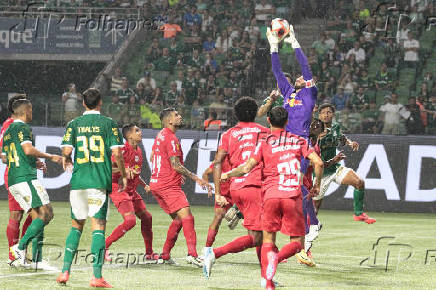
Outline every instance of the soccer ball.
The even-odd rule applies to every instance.
[[[276,18],[271,21],[271,30],[279,39],[279,41],[282,41],[288,34],[290,30],[290,26],[287,20],[286,19]]]

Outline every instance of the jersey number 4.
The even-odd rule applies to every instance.
[[[280,163],[277,165],[277,169],[279,173],[279,184],[285,186],[298,186],[300,183],[300,169],[299,162],[297,159],[293,159],[293,160],[285,162]],[[294,178],[285,178],[292,175],[296,177]]]
[[[77,143],[82,143],[77,149],[78,151],[83,152],[83,157],[77,159],[77,163],[80,164],[86,163],[90,161],[96,163],[104,162],[104,155],[105,147],[104,142],[102,137],[98,135],[94,135],[89,138],[89,142],[87,136],[77,136]],[[90,151],[99,153],[97,158],[95,153],[91,155]]]

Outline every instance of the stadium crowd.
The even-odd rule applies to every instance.
[[[436,134],[436,83],[434,79],[436,64],[434,44],[436,40],[436,30],[428,24],[428,19],[434,10],[433,1],[421,0],[398,0],[395,9],[379,1],[338,0],[332,1],[269,0],[253,1],[194,0],[82,1],[45,1],[53,7],[92,7],[137,9],[144,18],[152,18],[159,30],[148,33],[141,46],[126,65],[116,69],[110,81],[110,90],[105,99],[105,111],[121,123],[136,121],[144,127],[157,128],[161,126],[156,113],[164,107],[173,106],[187,116],[188,127],[195,129],[211,129],[210,124],[214,124],[213,129],[220,129],[232,125],[233,121],[229,108],[242,96],[254,96],[260,103],[275,86],[270,68],[265,31],[272,18],[279,17],[290,19],[291,24],[304,23],[304,19],[324,19],[319,31],[321,36],[305,49],[319,90],[318,105],[329,102],[336,106],[336,119],[342,123],[348,133],[417,134]],[[291,46],[284,44],[279,53],[285,70],[292,72],[297,67]],[[71,113],[63,112],[65,122]],[[11,1],[2,1],[4,6]]]

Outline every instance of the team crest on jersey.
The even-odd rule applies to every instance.
[[[135,162],[139,162],[139,156],[135,155]]]

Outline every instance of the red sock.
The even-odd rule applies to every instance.
[[[281,261],[290,257],[301,251],[302,247],[301,243],[299,242],[293,241],[295,242],[291,242],[282,247],[278,254],[278,262],[282,262]]]
[[[152,221],[152,216],[148,211],[144,211],[146,212],[140,217],[141,221],[141,232],[143,237],[147,255],[153,253],[152,243],[153,243]]]
[[[19,221],[17,221],[13,219],[9,219],[8,225],[7,226],[6,233],[8,241],[9,248],[8,249],[17,243],[19,239]],[[9,259],[14,260],[14,258],[9,252]]]
[[[198,257],[196,246],[197,241],[196,234],[194,226],[194,217],[191,215],[188,216],[182,219],[182,226],[188,249],[188,255],[190,255],[194,257]]]
[[[206,245],[206,247],[211,247],[213,244],[215,240],[216,234],[217,236],[218,231],[210,228],[208,230]]]
[[[267,281],[272,281],[276,271],[278,263],[277,253],[278,251],[277,247],[272,243],[263,243],[262,245],[261,254],[262,258],[261,262],[262,266],[261,265],[262,271],[262,276],[263,278],[264,276]]]
[[[116,241],[122,237],[128,231],[136,225],[136,217],[134,214],[124,215],[124,221],[114,229],[110,236],[106,238],[106,249],[108,249],[112,243]]]
[[[174,246],[177,240],[178,235],[182,227],[182,222],[178,219],[174,219],[170,225],[167,233],[167,237],[163,247],[162,254],[162,258],[165,259],[169,259],[171,250]]]
[[[242,251],[248,248],[254,247],[255,245],[254,237],[250,236],[251,235],[247,235],[245,236],[241,236],[221,247],[217,248],[214,249],[215,258],[218,258],[226,254],[231,253],[237,253]]]
[[[33,220],[32,219],[30,215],[31,214],[29,214],[26,219],[22,227],[21,239],[25,234],[26,232],[28,227],[29,227]]]

